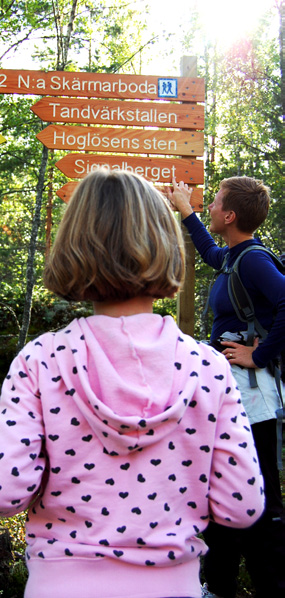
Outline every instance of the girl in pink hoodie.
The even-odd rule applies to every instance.
[[[61,222],[44,278],[47,288],[68,300],[93,301],[95,316],[73,320],[64,330],[44,334],[26,345],[13,362],[3,385],[0,407],[0,514],[7,516],[28,509],[26,528],[28,577],[24,598],[200,598],[199,561],[207,548],[200,536],[210,520],[232,527],[249,527],[261,516],[264,506],[263,485],[250,428],[235,381],[224,356],[181,332],[172,317],[152,314],[153,298],[172,297],[182,284],[184,273],[184,250],[180,229],[164,198],[150,183],[130,173],[99,170],[88,176],[78,185]]]

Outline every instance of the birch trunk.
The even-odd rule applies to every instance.
[[[41,216],[42,197],[43,193],[45,179],[45,175],[48,159],[48,149],[44,146],[42,151],[42,155],[38,181],[37,185],[35,207],[28,253],[26,273],[26,294],[21,327],[18,340],[17,349],[17,353],[22,349],[25,344],[30,323],[32,303],[33,290],[35,282],[34,265],[37,239]]]

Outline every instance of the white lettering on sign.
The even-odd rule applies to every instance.
[[[115,92],[121,94],[123,94],[127,92],[135,96],[138,92],[142,94],[157,96],[157,87],[155,83],[150,83],[146,80],[140,83],[130,82],[126,83],[120,79],[115,81],[101,80],[86,80],[73,77],[53,75],[50,80],[50,89],[63,93],[68,91],[81,92],[85,91],[95,93],[110,93]],[[24,88],[29,89],[31,88],[44,89],[49,86],[43,78],[36,78],[31,79],[30,75],[22,75],[21,73],[18,77],[18,88],[20,89]]]
[[[23,84],[26,88],[29,88],[30,86],[30,76],[27,76],[25,80],[22,75],[19,75],[18,80],[18,87],[21,88]]]
[[[124,160],[119,164],[115,164],[111,166],[108,164],[97,163],[99,164],[91,163],[87,162],[82,159],[75,160],[75,167],[74,171],[76,175],[86,175],[94,171],[98,168],[102,167],[107,168],[113,170],[127,170],[131,172],[145,177],[150,178],[155,181],[169,180],[171,175],[172,180],[176,175],[176,167],[174,163],[169,167],[164,167],[162,168],[154,166],[136,166],[134,167],[129,164],[126,157],[126,160]]]
[[[50,101],[49,105],[52,109],[52,118],[76,119],[80,122],[87,118],[88,122],[92,117],[94,121],[99,120],[110,122],[119,120],[127,123],[134,121],[144,123],[154,123],[158,122],[167,125],[172,125],[177,124],[177,114],[173,113],[168,114],[155,108],[148,110],[137,108],[125,110],[120,107],[109,108],[105,107],[95,109],[88,105],[84,108],[63,106],[57,102]]]
[[[60,134],[54,131],[53,138],[53,143],[55,147],[59,143],[69,148],[76,147],[81,150],[85,150],[88,146],[98,150],[119,149],[125,152],[132,150],[138,150],[140,147],[140,142],[138,138],[120,137],[101,137],[97,134],[88,133],[79,135],[67,134],[64,131]],[[153,137],[152,139],[143,139],[143,149],[147,151],[154,150],[166,150],[170,153],[176,151],[177,147],[177,144],[175,140],[164,140]]]
[[[67,75],[62,77],[55,75],[51,77],[51,89],[61,91],[76,91],[80,92],[84,91],[96,93],[107,92],[111,93],[113,92],[117,92],[122,94],[128,92],[134,95],[138,92],[142,94],[157,95],[157,88],[155,84],[149,84],[147,80],[144,81],[138,84],[133,82],[127,83],[124,82],[120,79],[116,81],[98,80],[82,80],[75,77],[69,79]]]
[[[7,87],[6,80],[7,82],[7,75],[3,74],[1,74],[0,77],[0,90],[3,87]]]
[[[19,75],[18,78],[18,88],[21,89],[24,87],[27,89],[30,89],[30,85],[33,88],[46,90],[46,83],[44,79],[40,78],[36,79],[37,80],[32,79],[32,81],[30,81],[30,77],[28,74],[25,79],[23,75]]]

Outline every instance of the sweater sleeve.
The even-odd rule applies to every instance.
[[[285,350],[285,277],[277,268],[268,254],[261,251],[256,250],[248,253],[242,260],[240,267],[240,273],[241,279],[251,295],[254,305],[256,316],[261,323],[269,332],[266,338],[253,353],[252,357],[254,362],[257,366],[262,368],[266,366],[270,360],[278,356],[281,352]]]
[[[244,408],[241,401],[240,394],[235,380],[227,363],[226,365],[227,373],[225,377],[225,391],[221,401],[216,425],[215,438],[209,489],[209,502],[211,517],[215,522],[225,526],[236,527],[250,527],[261,515],[264,508],[264,499],[263,478],[261,474],[257,455],[249,422]]]
[[[44,430],[41,409],[41,401],[36,379],[30,370],[28,364],[28,354],[26,358],[22,350],[12,363],[8,374],[3,384],[0,402],[0,456],[1,460],[0,477],[0,514],[4,516],[11,516],[26,509],[32,501],[34,495],[40,487],[45,467],[45,457],[43,449]]]
[[[228,248],[219,248],[212,237],[208,232],[203,224],[194,212],[182,221],[186,227],[197,250],[200,254],[204,262],[217,270],[221,268],[225,254]]]

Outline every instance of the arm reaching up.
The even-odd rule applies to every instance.
[[[193,209],[191,205],[190,206],[190,201],[193,189],[188,187],[189,186],[180,180],[179,185],[174,178],[173,180],[173,191],[169,188],[167,191],[167,196],[171,206],[173,210],[176,210],[180,212],[183,218],[185,218],[193,213]]]

